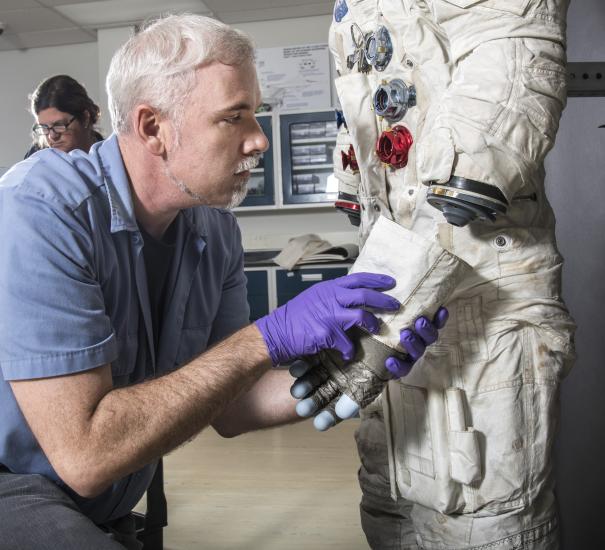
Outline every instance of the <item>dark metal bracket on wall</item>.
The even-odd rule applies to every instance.
[[[605,97],[605,62],[571,62],[567,64],[569,78],[568,81],[568,97]]]

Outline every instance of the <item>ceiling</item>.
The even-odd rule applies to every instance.
[[[212,16],[226,23],[234,24],[247,22],[331,14],[335,0],[203,0],[116,0],[0,0],[0,21],[5,28],[0,38],[0,51],[61,45],[96,41],[96,30],[100,29],[140,24],[148,17],[167,12],[188,12]]]

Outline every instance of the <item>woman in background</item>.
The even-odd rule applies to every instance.
[[[31,111],[36,120],[32,129],[34,141],[25,158],[39,150],[48,147],[56,148],[66,152],[78,149],[88,152],[91,146],[104,138],[94,127],[99,118],[100,112],[99,108],[92,100],[83,86],[74,79],[66,75],[56,75],[41,82],[31,96]]]

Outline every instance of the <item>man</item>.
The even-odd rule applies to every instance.
[[[449,250],[472,266],[448,306],[452,317],[439,342],[407,378],[389,384],[381,402],[364,410],[357,440],[362,465],[360,471],[362,525],[372,549],[514,549],[551,550],[558,548],[558,527],[551,454],[558,414],[558,385],[573,363],[573,322],[561,299],[561,259],[555,245],[554,217],[545,194],[543,160],[553,144],[566,96],[565,39],[566,0],[407,0],[403,2],[337,0],[329,39],[338,75],[336,86],[348,129],[342,125],[336,153],[343,183],[340,207],[360,219],[360,239],[370,246],[375,227],[387,217],[400,227],[399,233],[410,242],[423,238]],[[392,274],[417,271],[402,245],[402,254],[388,257]]]
[[[345,331],[354,326],[377,332],[377,319],[365,309],[396,310],[400,303],[380,291],[394,286],[392,277],[361,273],[317,285],[253,325],[249,325],[240,235],[233,215],[217,207],[235,206],[243,197],[249,172],[268,143],[253,115],[260,100],[250,41],[240,33],[211,19],[195,16],[172,16],[158,21],[129,40],[113,58],[107,81],[115,135],[86,152],[44,151],[17,165],[3,178],[0,193],[0,365],[2,376],[0,383],[0,548],[120,548],[105,532],[116,531],[126,538],[133,533],[129,513],[146,489],[159,458],[213,423],[224,435],[295,419],[294,402],[287,393],[286,372],[270,371],[273,365],[330,347],[350,359],[355,350]],[[420,344],[435,338],[430,333]]]

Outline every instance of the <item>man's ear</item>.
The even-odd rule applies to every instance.
[[[152,154],[158,156],[163,156],[170,148],[170,144],[171,134],[169,121],[165,117],[161,117],[157,111],[148,105],[142,104],[134,108],[133,117],[134,134],[141,144]]]

